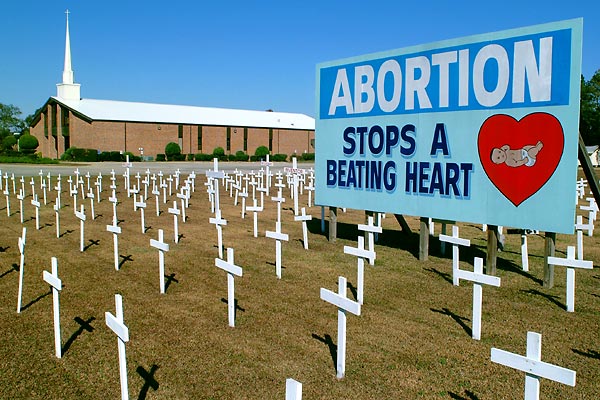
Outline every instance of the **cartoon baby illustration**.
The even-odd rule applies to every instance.
[[[511,150],[508,144],[498,148],[494,148],[491,153],[491,160],[496,164],[500,164],[504,163],[508,166],[513,167],[525,166],[530,167],[534,165],[536,161],[536,158],[543,146],[542,142],[538,141],[536,145],[528,145],[524,146],[520,149]]]

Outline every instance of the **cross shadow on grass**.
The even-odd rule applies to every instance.
[[[74,230],[66,230],[66,231],[60,234],[59,237],[62,237],[68,234],[70,234],[74,232]]]
[[[425,271],[432,272],[436,274],[448,282],[448,283],[453,284],[453,281],[449,273],[442,272],[432,267],[433,268],[425,269],[424,268]]]
[[[354,297],[355,301],[358,301],[357,294],[357,289],[351,282],[347,282],[347,287],[350,291],[351,292],[353,297]]]
[[[27,309],[44,298],[52,294],[52,290],[50,288],[50,290],[38,296],[38,297],[31,301],[29,303],[22,307],[20,311],[23,311]]]
[[[19,268],[19,266],[17,264],[13,263],[10,269],[5,272],[1,274],[0,273],[0,278],[2,278],[7,275],[14,271],[14,272],[18,272]]]
[[[459,324],[464,331],[470,336],[472,336],[472,328],[467,325],[464,321],[470,321],[470,319],[465,317],[462,317],[457,314],[454,313],[447,308],[443,308],[440,310],[432,308],[429,309],[433,312],[438,313],[449,316],[458,324]]]
[[[63,356],[69,349],[75,340],[85,332],[83,331],[93,332],[94,328],[90,325],[96,318],[92,316],[86,320],[79,317],[75,317],[74,320],[79,326],[75,332],[71,336],[64,344],[62,348],[62,352]]]
[[[586,357],[600,360],[600,352],[597,351],[592,349],[588,349],[587,351],[577,350],[579,349],[572,348],[572,351],[577,354]]]
[[[150,371],[146,371],[143,366],[138,366],[136,370],[139,376],[143,379],[144,383],[139,393],[138,400],[145,400],[147,396],[148,392],[151,387],[154,391],[158,390],[159,386],[159,382],[155,379],[154,375],[159,368],[159,365],[153,364],[150,369]]]
[[[238,317],[237,316],[237,311],[245,312],[246,310],[246,309],[239,306],[238,301],[237,299],[234,299],[234,318]],[[228,300],[224,298],[220,298],[221,302],[228,304]]]
[[[327,345],[331,356],[334,368],[335,369],[337,370],[337,345],[333,343],[333,341],[330,335],[326,334],[322,337],[314,333],[310,336],[315,339]]]
[[[475,395],[472,391],[464,389],[466,390],[464,392],[466,396],[462,396],[458,394],[448,391],[449,396],[453,399],[460,400],[479,400],[479,397]]]
[[[125,262],[133,262],[133,260],[132,255],[119,255],[120,259],[121,257],[122,259],[119,264],[119,269],[123,266]]]
[[[100,244],[100,240],[96,240],[90,239],[89,240],[90,243],[88,245],[84,246],[83,250],[84,252],[86,251],[91,247],[95,245],[99,246]]]
[[[172,273],[169,275],[165,275],[166,280],[165,283],[165,293],[173,282],[178,283],[180,282],[175,278],[176,273]]]
[[[547,294],[539,291],[540,290],[534,289],[530,289],[528,290],[521,290],[521,292],[535,295],[540,296],[544,298],[553,303],[559,307],[563,309],[566,309],[566,305],[559,301],[557,296]]]
[[[0,246],[0,253],[3,253],[7,251],[10,247],[11,246],[8,246],[4,247]]]

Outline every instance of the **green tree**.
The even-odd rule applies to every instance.
[[[39,145],[38,139],[34,136],[33,136],[29,134],[27,135],[22,135],[19,139],[18,141],[19,145],[19,149],[22,153],[27,154],[33,154]]]
[[[600,70],[598,70],[588,82],[582,75],[581,80],[581,91],[580,114],[580,132],[586,145],[600,145]]]
[[[179,145],[174,142],[170,142],[166,145],[165,150],[165,154],[168,160],[171,161],[175,159],[180,153],[181,155],[181,149]]]
[[[17,138],[13,135],[9,135],[5,137],[1,140],[2,149],[5,151],[13,150],[15,146],[17,143]]]
[[[25,123],[20,119],[20,115],[22,114],[21,110],[17,107],[11,104],[7,105],[0,103],[0,137],[5,137],[10,134],[23,131],[25,127]]]
[[[268,147],[267,147],[263,145],[256,148],[255,152],[255,156],[262,158],[266,158],[266,154],[267,155],[270,153]]]

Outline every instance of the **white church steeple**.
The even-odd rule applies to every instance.
[[[66,9],[66,33],[65,46],[64,67],[62,77],[62,83],[57,84],[57,97],[67,100],[80,100],[80,85],[74,83],[74,75],[71,64],[70,38],[69,31],[69,11]]]

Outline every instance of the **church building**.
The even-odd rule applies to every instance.
[[[179,143],[183,154],[205,153],[210,155],[216,147],[222,147],[226,154],[234,154],[240,150],[252,156],[258,146],[267,146],[272,154],[290,154],[314,153],[315,119],[303,114],[201,107],[90,99],[80,97],[81,86],[74,81],[71,59],[68,17],[67,13],[64,66],[62,83],[57,84],[57,95],[50,97],[36,113],[30,131],[40,142],[39,150],[44,157],[58,158],[70,147],[93,149],[100,151],[121,151],[155,158],[157,154],[163,153],[167,142]]]

